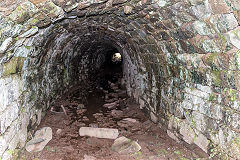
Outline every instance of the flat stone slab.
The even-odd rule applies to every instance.
[[[113,145],[112,146],[112,150],[117,152],[121,154],[131,154],[137,152],[141,150],[141,146],[135,141],[131,141],[133,140],[127,138],[123,136],[121,137],[120,137],[115,140]]]
[[[119,134],[118,129],[106,128],[101,128],[85,127],[81,127],[79,130],[80,137],[81,136],[86,136],[100,138],[112,139],[116,139],[117,138]]]
[[[116,108],[118,105],[118,103],[117,102],[113,102],[111,103],[107,103],[102,106],[110,109]]]
[[[33,139],[29,141],[26,145],[26,147],[25,147],[28,152],[35,152],[42,151],[47,144],[52,138],[52,129],[49,127],[43,127],[43,128],[37,131],[36,132]]]

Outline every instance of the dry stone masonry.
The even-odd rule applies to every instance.
[[[169,136],[179,142],[184,141],[190,144],[194,143],[211,156],[217,155],[222,159],[240,159],[240,25],[240,4],[238,0],[1,0],[0,5],[0,159],[10,159],[14,151],[25,146],[28,137],[40,122],[46,111],[55,99],[76,83],[84,84],[90,76],[94,75],[106,59],[106,52],[116,49],[123,55],[123,71],[124,77],[123,82],[126,86],[129,95],[134,97],[142,109],[146,109],[151,120],[160,125],[165,129]]]

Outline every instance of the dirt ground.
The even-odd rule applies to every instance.
[[[87,104],[78,103],[78,90],[69,96],[64,96],[58,100],[42,121],[38,129],[45,127],[51,127],[53,131],[53,138],[41,152],[29,153],[26,151],[22,154],[20,159],[33,160],[77,160],[86,159],[86,155],[92,156],[100,160],[106,160],[110,159],[119,160],[133,159],[166,160],[178,160],[196,159],[208,156],[195,146],[189,146],[177,143],[175,141],[168,137],[166,133],[160,129],[160,127],[150,121],[140,109],[138,105],[128,98],[124,90],[117,89],[121,94],[116,93],[114,98],[114,91],[109,93],[104,94],[103,91],[97,89],[95,90],[89,90],[89,95],[87,99]],[[93,138],[91,137],[81,137],[79,134],[79,128],[84,126],[104,128],[114,128],[118,129],[121,135],[138,142],[142,149],[136,153],[123,155],[113,151],[111,148],[114,140]],[[118,122],[125,118],[131,118],[138,121],[133,125],[125,125]],[[116,101],[118,102],[117,106],[110,109],[102,106],[107,102]],[[65,115],[60,105],[63,105],[67,115]]]
[[[83,91],[83,89],[77,86],[70,89],[71,90],[58,99],[48,112],[41,122],[37,129],[41,129],[43,127],[51,127],[53,132],[52,140],[49,142],[41,152],[36,152],[30,153],[26,151],[22,151],[18,159],[25,160],[110,160],[129,160],[133,159],[154,160],[193,160],[206,159],[207,155],[196,146],[187,144],[182,142],[178,143],[169,137],[160,127],[149,120],[144,113],[134,101],[127,96],[125,89],[121,85],[119,75],[116,76],[115,71],[114,74],[107,77],[116,77],[110,79],[99,76],[106,82],[97,80],[93,83],[89,83],[88,89]],[[109,128],[114,128],[119,130],[119,137],[124,136],[135,141],[141,146],[141,150],[137,152],[129,154],[120,154],[112,150],[112,145],[115,141],[111,139],[102,139],[91,137],[81,137],[79,134],[79,129],[84,126],[88,127]],[[122,123],[122,119],[129,118],[137,122],[131,123]],[[86,92],[89,94],[83,98]]]

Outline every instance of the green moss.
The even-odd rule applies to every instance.
[[[234,35],[238,38],[240,38],[239,35],[240,29],[238,29],[233,31],[232,31]]]
[[[19,5],[16,9],[17,11],[21,11],[22,9],[21,5],[20,7]]]
[[[3,69],[4,70],[3,73],[4,76],[9,76],[7,75],[14,74],[20,72],[21,72],[24,62],[25,58],[19,57],[13,57],[10,61],[4,64]]]
[[[210,94],[208,100],[210,101],[214,101],[216,98],[214,94]]]
[[[21,107],[20,112],[23,113],[25,112],[25,108],[23,107]]]
[[[193,142],[195,142],[197,138],[197,135],[195,133],[193,140]]]
[[[29,23],[31,25],[35,25],[40,21],[38,19],[34,18],[32,18]]]
[[[228,98],[232,101],[236,101],[237,97],[237,91],[233,89],[230,88],[230,89],[225,88],[224,91]]]
[[[182,155],[181,151],[177,150],[173,152],[178,155]]]
[[[158,154],[163,155],[164,155],[168,154],[168,151],[164,149],[160,149],[162,150],[157,150]]]
[[[23,16],[26,11],[20,6],[18,6],[14,12],[16,12],[17,13],[19,17]]]
[[[18,149],[12,149],[14,150],[10,149],[6,151],[9,153],[7,154],[11,155],[11,159],[14,160],[19,160],[19,155],[18,157],[20,150]]]
[[[196,123],[192,118],[192,127],[195,128],[196,128]]]
[[[31,47],[32,46],[24,46],[25,48],[29,50]]]
[[[226,37],[222,34],[218,32],[217,31],[218,35],[218,36],[221,40],[221,46],[223,52],[225,50],[227,45],[227,41]]]
[[[240,152],[240,137],[238,137],[234,139],[234,142],[237,146]]]
[[[221,77],[221,72],[219,71],[213,71],[211,72],[213,80],[213,81],[215,85],[220,87],[222,82]]]
[[[216,60],[219,55],[219,53],[213,53],[209,54],[210,55],[206,58],[206,62],[208,65],[212,65]]]
[[[235,55],[235,65],[239,68],[240,68],[240,64],[238,60],[240,59],[240,50],[238,50]]]

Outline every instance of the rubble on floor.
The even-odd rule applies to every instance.
[[[166,133],[155,124],[149,120],[132,99],[127,97],[126,90],[121,86],[120,80],[113,82],[108,82],[110,89],[99,89],[89,88],[89,94],[88,101],[84,103],[77,97],[78,93],[72,95],[59,100],[52,108],[45,117],[38,128],[48,126],[48,131],[53,130],[53,139],[47,144],[47,141],[40,142],[40,139],[34,137],[33,140],[29,141],[26,148],[29,151],[43,151],[38,154],[32,153],[34,154],[24,153],[25,159],[34,159],[36,158],[40,160],[47,159],[76,160],[85,159],[83,160],[127,159],[149,159],[150,156],[154,159],[164,160],[171,159],[182,159],[206,157],[206,154],[194,147],[187,148],[181,144],[178,144],[168,137]],[[48,145],[43,149],[43,147],[34,147],[38,142],[43,143]],[[65,109],[67,116],[64,114],[63,107]],[[50,138],[52,134],[48,134],[48,138]],[[201,154],[195,154],[196,151]],[[35,135],[37,137],[37,131]]]

